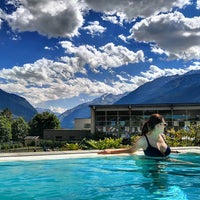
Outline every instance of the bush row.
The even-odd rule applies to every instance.
[[[67,141],[59,141],[45,140],[41,140],[40,146],[36,148],[39,150],[44,150],[48,149],[55,150],[87,150],[96,149],[103,150],[101,149],[120,148],[129,147],[129,145],[123,145],[122,142],[122,138],[98,138],[93,139],[84,139],[80,141],[72,143]],[[191,126],[186,129],[182,129],[178,130],[172,129],[168,130],[166,134],[167,142],[171,147],[184,146],[199,146],[200,144],[200,127],[198,126]],[[28,148],[28,149],[35,148],[36,150],[35,144],[29,144],[29,147],[25,146],[21,143],[4,143],[0,144],[0,150],[3,151],[14,150],[18,149],[23,151]],[[132,143],[135,143],[139,136],[134,135],[131,138]]]

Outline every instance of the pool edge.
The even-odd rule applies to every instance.
[[[113,156],[118,154],[100,155],[97,153],[101,151],[99,150],[76,150],[74,151],[59,151],[39,152],[30,152],[10,153],[0,153],[0,162],[17,161],[25,161],[42,160],[59,159],[78,158],[94,157],[99,156]],[[194,146],[196,147],[172,147],[170,148],[174,151],[178,151],[180,153],[196,153],[200,154],[200,147]],[[134,154],[138,155],[143,155],[143,151],[141,150],[140,150]],[[129,155],[127,154],[122,154],[125,155]]]

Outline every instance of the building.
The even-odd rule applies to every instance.
[[[43,139],[47,140],[58,141],[64,141],[73,142],[82,140],[84,138],[88,138],[90,135],[90,130],[76,130],[70,129],[72,130],[62,129],[45,129],[43,132]]]
[[[75,118],[74,121],[74,129],[77,130],[90,130],[91,126],[91,118]]]
[[[158,113],[162,115],[165,119],[168,124],[168,128],[173,127],[176,129],[181,128],[188,126],[192,124],[200,125],[200,104],[180,104],[176,103],[174,104],[143,104],[121,105],[90,105],[91,111],[91,133],[104,133],[112,135],[119,137],[123,134],[127,132],[132,135],[135,134],[139,134],[144,123],[148,119],[150,115],[154,113]]]
[[[43,139],[47,140],[58,141],[66,141],[70,142],[81,141],[82,139],[91,137],[91,127],[90,129],[91,123],[91,118],[77,118],[73,121],[75,121],[75,124],[74,129],[45,129],[43,132]]]

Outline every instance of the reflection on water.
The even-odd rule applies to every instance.
[[[158,190],[164,190],[168,187],[167,180],[167,176],[165,172],[166,163],[165,165],[165,163],[158,160],[149,159],[143,158],[137,158],[136,157],[135,162],[137,166],[141,171],[142,175],[147,179],[145,179],[146,181],[140,184],[145,188],[145,189],[152,193]]]
[[[156,195],[158,199],[171,199],[176,200],[174,199],[181,200],[187,200],[187,196],[186,195],[181,189],[179,186],[171,185],[169,184],[168,177],[169,177],[166,169],[168,166],[168,161],[166,160],[152,159],[144,157],[136,157],[135,159],[135,163],[140,170],[145,180],[141,182],[141,186],[151,194]]]

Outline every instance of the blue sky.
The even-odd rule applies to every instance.
[[[0,89],[10,93],[14,93],[26,98],[35,107],[49,108],[53,111],[61,113],[81,103],[89,101],[106,93],[119,94],[132,91],[141,85],[162,76],[168,76],[178,74],[183,74],[191,70],[200,70],[200,1],[178,0],[171,1],[161,0],[100,0],[96,1],[90,0],[0,0]]]

